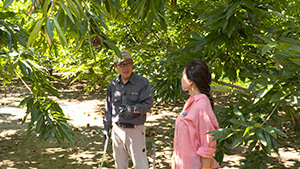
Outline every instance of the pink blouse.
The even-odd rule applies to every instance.
[[[173,146],[172,169],[202,169],[202,157],[208,158],[212,158],[211,163],[211,169],[220,167],[216,161],[213,157],[213,155],[216,150],[216,141],[212,142],[213,137],[209,137],[211,136],[205,133],[215,130],[219,128],[217,120],[215,115],[212,110],[209,98],[205,94],[201,94],[189,98],[185,104],[182,113],[177,117],[175,125],[175,134],[174,139]]]

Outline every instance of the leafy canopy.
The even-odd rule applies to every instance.
[[[288,137],[281,130],[271,125],[271,121],[278,121],[279,112],[283,112],[286,117],[291,117],[293,121],[299,120],[299,103],[300,99],[299,84],[300,57],[299,52],[299,16],[300,2],[288,0],[279,1],[243,0],[202,1],[191,0],[171,1],[157,0],[150,1],[144,0],[130,0],[126,1],[108,0],[91,0],[87,1],[71,0],[42,0],[22,1],[6,0],[0,4],[0,26],[0,67],[4,85],[10,81],[12,77],[20,75],[22,79],[30,82],[31,93],[22,101],[22,105],[27,105],[27,113],[34,117],[29,129],[30,131],[37,120],[35,128],[41,139],[48,139],[53,134],[58,141],[66,138],[72,142],[71,133],[65,118],[58,105],[50,99],[47,94],[59,97],[55,88],[46,80],[45,69],[39,68],[34,63],[43,66],[48,70],[67,72],[72,76],[76,76],[75,80],[88,80],[87,91],[92,91],[99,85],[105,88],[110,80],[115,77],[115,71],[110,71],[114,54],[120,55],[119,49],[129,49],[133,54],[135,62],[135,71],[149,78],[152,84],[153,93],[157,101],[176,101],[184,99],[180,85],[180,78],[184,64],[193,59],[202,59],[209,64],[215,82],[225,85],[243,84],[242,91],[232,93],[233,102],[221,108],[215,110],[222,128],[211,132],[218,143],[217,159],[221,164],[224,154],[230,151],[225,145],[230,144],[232,149],[240,145],[250,145],[246,160],[241,162],[244,168],[267,168],[270,163],[269,157],[272,149],[278,153],[278,140],[282,137]],[[48,120],[49,114],[53,117]]]

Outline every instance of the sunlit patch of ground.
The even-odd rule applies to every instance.
[[[297,160],[299,164],[300,162],[300,152],[295,149],[295,148],[288,147],[286,148],[279,148],[279,157],[278,154],[274,152],[271,154],[273,158],[274,157],[279,159],[279,160],[284,162],[284,167],[289,168],[295,167]]]

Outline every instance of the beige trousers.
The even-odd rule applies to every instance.
[[[113,125],[112,132],[112,140],[113,152],[113,156],[115,160],[116,169],[127,169],[128,167],[128,160],[129,154],[131,158],[135,169],[148,169],[147,153],[146,149],[145,140],[145,126],[143,125],[135,125],[135,128],[122,128],[116,125]]]

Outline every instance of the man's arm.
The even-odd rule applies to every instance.
[[[140,93],[140,99],[139,103],[138,103],[135,105],[137,109],[138,110],[134,113],[145,114],[150,111],[150,110],[153,105],[153,100],[150,84],[147,78],[146,81],[146,82],[142,89]]]
[[[111,129],[112,125],[112,101],[110,85],[109,85],[107,89],[106,100],[106,108],[103,120],[104,128],[107,132]]]

